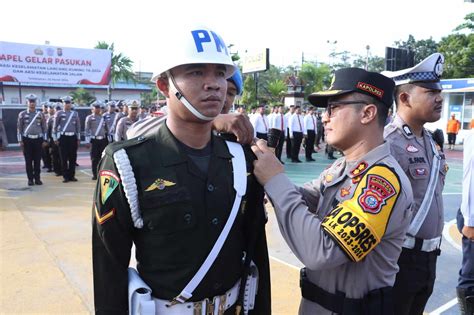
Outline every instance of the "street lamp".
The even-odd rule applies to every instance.
[[[366,63],[365,70],[368,71],[369,58],[369,54],[370,46],[368,45],[366,45],[367,54],[366,55]]]

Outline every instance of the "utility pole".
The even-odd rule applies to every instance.
[[[367,52],[366,57],[366,63],[365,70],[368,71],[369,57],[369,53],[370,47],[368,44],[366,47]]]

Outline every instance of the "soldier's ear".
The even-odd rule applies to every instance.
[[[377,110],[377,106],[373,104],[370,104],[363,106],[361,112],[361,123],[365,125],[368,124],[377,119],[377,115],[378,111]]]
[[[160,92],[167,98],[169,98],[169,83],[167,78],[163,78],[161,77],[156,81],[156,85]]]

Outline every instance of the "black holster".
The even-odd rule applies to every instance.
[[[300,284],[303,298],[318,304],[326,309],[338,314],[347,315],[381,315],[379,314],[389,315],[393,314],[393,296],[392,287],[385,287],[373,290],[367,293],[363,298],[355,299],[346,297],[344,292],[331,293],[310,282],[306,277],[305,268],[302,268],[300,275]]]

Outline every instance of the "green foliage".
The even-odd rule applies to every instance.
[[[151,104],[156,102],[159,98],[159,94],[157,89],[156,86],[154,86],[151,92],[144,92],[140,94],[141,102],[141,104],[146,106],[150,108]]]
[[[97,99],[88,92],[88,91],[83,88],[78,88],[74,91],[70,92],[70,95],[73,99],[74,103],[80,106],[87,106]]]
[[[279,79],[275,79],[275,80],[268,83],[267,90],[269,92],[270,96],[270,104],[279,104],[283,102],[283,97],[287,89],[287,85],[283,80]]]
[[[368,63],[368,71],[375,72],[379,72],[379,73],[385,70],[385,58],[378,56],[369,56]],[[366,57],[365,57],[361,55],[355,55],[355,58],[352,65],[354,67],[365,69],[366,65]]]
[[[242,97],[240,103],[249,106],[256,105],[255,81],[253,77],[253,74],[248,74],[250,75],[245,75],[244,85]]]
[[[441,39],[439,46],[439,51],[444,55],[445,59],[444,70],[442,78],[448,79],[449,78],[470,78],[474,77],[474,34],[472,33],[468,35],[462,34],[452,34]]]
[[[430,55],[438,51],[438,44],[430,37],[429,39],[421,40],[415,40],[414,36],[410,34],[408,37],[407,41],[395,41],[394,45],[398,48],[402,48],[407,49],[414,51],[415,55],[415,65],[421,61]]]
[[[304,87],[305,97],[314,92],[329,88],[332,76],[332,72],[330,66],[326,64],[322,63],[312,62],[305,62],[302,67],[299,76],[303,83]]]
[[[100,40],[94,48],[97,49],[102,49],[111,50],[112,54],[111,67],[111,77],[112,85],[114,85],[117,81],[122,80],[128,82],[130,81],[135,82],[134,74],[132,70],[133,62],[130,58],[121,53],[117,54],[114,50],[114,43],[110,44]]]
[[[460,31],[466,29],[472,31],[474,30],[474,11],[473,13],[467,14],[464,19],[466,22],[463,23],[455,28],[454,31]]]

